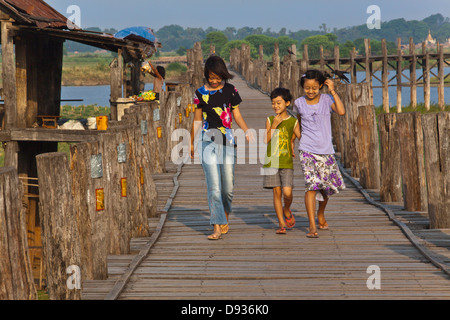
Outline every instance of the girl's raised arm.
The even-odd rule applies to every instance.
[[[336,92],[334,87],[334,83],[332,80],[328,79],[325,81],[325,85],[327,85],[330,92],[332,96],[335,101],[335,103],[333,103],[331,107],[335,113],[336,112],[339,116],[345,115],[345,108],[340,98]]]

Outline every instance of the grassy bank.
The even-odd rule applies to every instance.
[[[110,64],[113,60],[115,55],[109,53],[97,53],[69,54],[63,57],[63,65],[62,82],[63,86],[85,86],[106,85],[110,85]],[[166,66],[166,80],[172,80],[177,79],[185,73],[187,68],[183,64],[177,63],[171,63]],[[152,83],[154,78],[148,74],[145,77],[145,82]]]

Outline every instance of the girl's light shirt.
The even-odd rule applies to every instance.
[[[294,111],[298,113],[301,117],[301,137],[298,149],[301,150],[317,154],[334,154],[335,152],[332,142],[331,119],[331,112],[333,112],[331,105],[335,102],[331,95],[327,94],[321,94],[318,104],[312,105],[308,105],[306,101],[305,97],[301,97],[296,100],[294,104]]]

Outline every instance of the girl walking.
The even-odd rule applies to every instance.
[[[232,210],[232,204],[234,184],[234,171],[236,159],[236,154],[235,150],[236,144],[233,134],[232,127],[233,118],[240,128],[246,132],[246,138],[249,142],[251,137],[247,133],[248,127],[240,112],[239,105],[242,100],[236,88],[228,82],[233,76],[228,71],[222,57],[212,56],[205,62],[204,73],[207,83],[195,91],[195,106],[194,121],[191,134],[191,158],[194,158],[194,143],[198,134],[201,133],[199,154],[206,180],[210,213],[210,223],[215,231],[207,239],[214,240],[220,239],[222,234],[228,233],[228,217]]]
[[[325,218],[325,210],[330,196],[344,189],[345,185],[334,156],[335,151],[332,144],[331,123],[331,111],[341,116],[345,114],[345,108],[335,90],[333,81],[325,78],[319,70],[308,70],[301,78],[301,85],[304,90],[305,95],[297,99],[294,104],[294,109],[297,113],[301,126],[301,138],[299,144],[299,158],[305,178],[305,204],[309,221],[309,232],[306,237],[318,238],[318,234],[315,221],[316,199],[320,201],[317,214],[319,229],[328,230],[328,224]],[[321,94],[320,90],[325,84],[331,94]]]

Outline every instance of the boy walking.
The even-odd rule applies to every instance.
[[[273,199],[274,207],[279,223],[279,227],[276,232],[278,234],[286,234],[286,228],[292,228],[295,224],[295,219],[290,209],[293,198],[292,194],[293,184],[293,158],[296,155],[293,153],[295,138],[300,139],[300,129],[298,120],[288,114],[287,109],[293,99],[288,89],[282,88],[277,88],[271,94],[272,105],[275,115],[267,118],[266,123],[266,129],[264,142],[267,144],[267,149],[264,167],[264,176],[263,187],[273,189]],[[284,198],[284,207],[282,202]]]

